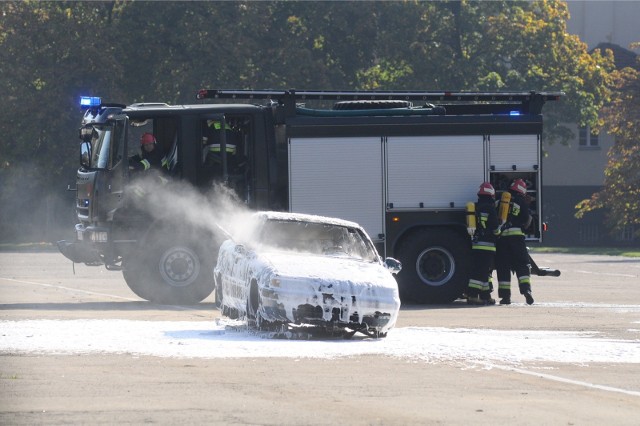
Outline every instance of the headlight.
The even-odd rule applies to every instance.
[[[280,287],[281,280],[278,278],[272,278],[270,281],[270,286],[273,287]]]

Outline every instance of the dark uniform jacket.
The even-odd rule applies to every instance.
[[[485,249],[495,251],[495,243],[501,232],[494,201],[490,196],[484,195],[480,195],[475,207],[476,211],[476,229],[473,240],[473,249]]]
[[[524,235],[524,231],[530,226],[532,218],[529,211],[528,203],[523,195],[512,191],[512,195],[507,223],[505,230],[503,232],[503,236],[520,235]]]
[[[142,171],[146,170],[151,169],[161,170],[164,164],[165,157],[162,151],[159,146],[156,146],[154,150],[150,152],[148,152],[142,149],[142,155],[138,155],[132,156],[129,160],[129,165],[131,169],[138,171]]]

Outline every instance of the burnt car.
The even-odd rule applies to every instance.
[[[224,315],[233,318],[246,318],[249,326],[262,330],[302,327],[308,330],[351,336],[357,332],[374,337],[385,337],[390,329],[395,325],[401,303],[397,283],[392,274],[400,271],[401,265],[396,259],[388,258],[383,262],[370,238],[362,227],[356,223],[340,219],[294,213],[272,212],[257,212],[251,216],[245,237],[235,237],[222,242],[214,272],[216,302]]]

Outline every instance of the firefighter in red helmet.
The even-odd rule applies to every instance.
[[[496,241],[501,232],[495,205],[495,189],[489,182],[483,182],[477,191],[478,199],[475,205],[476,227],[472,237],[471,272],[467,290],[467,303],[471,305],[492,305],[496,302],[491,296],[492,287],[490,281],[496,250]]]
[[[511,199],[506,220],[501,237],[497,243],[496,266],[498,281],[498,295],[501,299],[500,304],[511,304],[511,271],[514,271],[518,279],[520,293],[525,296],[526,303],[530,305],[534,303],[531,291],[530,274],[531,267],[525,241],[525,230],[530,226],[532,219],[526,197],[527,193],[527,185],[523,179],[516,179],[510,186]]]
[[[146,132],[140,137],[141,153],[130,157],[129,162],[129,167],[131,170],[144,171],[151,169],[162,170],[163,167],[166,160],[161,148],[153,134]]]

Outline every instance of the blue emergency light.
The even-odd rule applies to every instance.
[[[519,113],[521,112],[517,110],[513,110],[511,111],[510,111],[509,115],[512,116],[517,116],[522,115]]]
[[[81,96],[80,100],[80,104],[81,108],[86,109],[95,107],[99,107],[101,104],[101,98],[99,97],[95,97]]]

